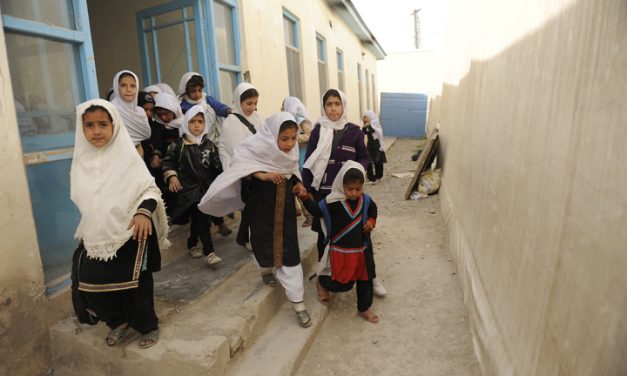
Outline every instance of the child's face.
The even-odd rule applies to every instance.
[[[135,97],[137,93],[137,85],[134,78],[130,76],[123,76],[119,81],[119,94],[121,98],[127,102],[131,102],[135,101]]]
[[[241,106],[242,110],[243,111],[245,116],[251,116],[255,110],[256,110],[258,101],[258,97],[250,97],[252,98],[248,98],[241,102]]]
[[[351,200],[355,200],[362,196],[363,192],[363,183],[357,182],[350,182],[348,183],[343,185],[344,194],[346,195],[347,199]]]
[[[152,103],[145,103],[142,107],[144,110],[149,120],[153,118],[154,104]]]
[[[205,127],[205,121],[204,117],[202,113],[197,113],[193,118],[189,120],[188,125],[191,134],[195,136],[199,136],[203,134]]]
[[[298,133],[296,128],[288,128],[279,133],[277,140],[277,144],[280,150],[285,153],[289,153],[294,147],[296,145]]]
[[[371,121],[369,117],[365,115],[364,115],[362,119],[364,126],[371,123],[369,122]]]
[[[113,134],[113,125],[109,117],[109,114],[105,111],[99,109],[94,111],[86,112],[82,115],[83,125],[83,130],[85,137],[90,144],[97,148],[100,148],[108,144],[112,138]]]
[[[159,118],[165,123],[169,123],[174,119],[175,115],[173,112],[161,107],[156,107],[155,106],[154,111]]]
[[[332,121],[336,121],[340,119],[344,111],[342,102],[340,98],[334,96],[330,96],[327,100],[324,105],[325,113],[328,119]]]
[[[196,86],[188,88],[186,93],[189,98],[194,101],[198,101],[202,98],[203,88],[202,86]]]

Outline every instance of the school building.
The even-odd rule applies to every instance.
[[[265,117],[279,110],[284,96],[299,96],[315,119],[320,112],[321,94],[328,88],[339,88],[345,92],[349,103],[349,119],[357,123],[364,109],[378,109],[376,61],[385,58],[385,53],[349,0],[266,0],[262,1],[240,0],[109,0],[0,0],[0,128],[1,132],[0,231],[3,240],[0,270],[0,374],[38,374],[48,367],[49,353],[48,326],[71,313],[71,303],[68,295],[71,257],[77,243],[73,236],[79,219],[78,211],[69,198],[69,175],[74,142],[75,106],[84,100],[105,96],[117,71],[128,68],[139,75],[140,87],[163,81],[177,90],[179,80],[186,71],[199,71],[207,80],[206,92],[230,105],[234,87],[243,80],[253,83],[261,93],[258,109]]]

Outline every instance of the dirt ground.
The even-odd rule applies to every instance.
[[[437,195],[418,201],[405,201],[403,197],[410,178],[399,179],[391,176],[392,173],[413,172],[416,164],[409,159],[419,141],[398,139],[387,154],[388,162],[385,166],[385,176],[379,184],[365,187],[379,207],[379,216],[373,238],[377,273],[389,293],[385,298],[375,298],[373,309],[380,317],[380,324],[367,323],[356,315],[356,293],[335,294],[328,317],[297,374],[310,376],[321,375],[430,375],[481,375],[473,350],[472,340],[455,263],[449,254],[446,232]]]

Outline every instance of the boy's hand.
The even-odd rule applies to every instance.
[[[169,180],[169,190],[172,192],[179,192],[182,188],[182,187],[179,180],[177,176],[172,176]]]
[[[161,158],[157,155],[153,155],[153,156],[150,163],[151,168],[156,169],[162,166],[162,162]]]
[[[370,219],[363,225],[363,229],[362,227],[364,233],[370,233],[375,227],[375,222],[371,219]]]
[[[151,219],[146,216],[147,215],[137,213],[139,214],[135,214],[128,226],[127,230],[133,228],[133,237],[132,235],[133,240],[146,240],[150,234],[152,236],[152,226]]]
[[[301,200],[306,200],[308,197],[308,193],[303,184],[299,182],[299,183],[296,184],[293,189],[293,193],[297,195]]]

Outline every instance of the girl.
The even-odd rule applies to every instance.
[[[348,108],[343,91],[329,88],[322,98],[323,110],[322,116],[312,131],[307,150],[303,173],[303,181],[306,189],[312,193],[315,200],[319,201],[325,198],[331,191],[332,185],[337,174],[344,163],[351,160],[360,163],[365,169],[368,162],[368,153],[364,141],[363,134],[358,126],[347,121]],[[322,231],[319,218],[315,218],[311,229],[318,233],[318,245],[319,259],[323,254],[324,248]],[[375,294],[382,296],[386,294],[385,287],[375,278]]]
[[[230,114],[231,110],[228,106],[222,103],[211,96],[207,95],[203,90],[205,86],[205,81],[203,76],[195,72],[188,72],[183,75],[179,84],[179,96],[181,99],[181,108],[184,113],[195,104],[202,106],[215,118],[211,120],[217,120],[216,115],[225,118]]]
[[[246,207],[251,234],[251,240],[254,257],[261,268],[262,281],[268,285],[276,284],[277,279],[285,289],[287,297],[292,303],[300,326],[307,327],[312,323],[303,301],[304,292],[303,274],[298,243],[294,198],[295,193],[307,195],[300,181],[300,172],[298,166],[298,152],[296,148],[298,127],[293,116],[288,113],[282,112],[270,118],[257,134],[243,141],[235,151],[231,167],[222,174],[210,188],[201,201],[199,209],[214,216],[221,216]],[[250,195],[242,195],[242,178],[250,179]],[[276,279],[272,273],[273,266],[276,271]]]
[[[310,117],[303,103],[298,98],[289,96],[284,99],[281,110],[291,113],[296,119],[296,121],[299,126],[299,133],[298,138],[300,158],[299,159],[299,167],[302,169],[305,160],[305,156],[307,148],[307,143],[309,139],[312,127],[310,120]],[[302,226],[305,227],[310,227],[312,224],[313,218],[302,205],[302,201],[297,202],[297,215],[300,216],[300,212],[302,211],[306,218]]]
[[[222,126],[222,133],[220,137],[218,146],[220,153],[220,159],[225,170],[229,169],[234,150],[240,143],[248,137],[256,133],[263,126],[263,120],[260,114],[256,111],[258,102],[259,94],[255,87],[248,83],[241,83],[234,90],[233,99],[234,110],[225,120]]]
[[[177,141],[180,136],[180,129],[183,122],[183,114],[179,105],[179,101],[175,96],[165,93],[157,93],[154,97],[155,101],[154,112],[156,122],[162,125],[162,134],[163,142],[167,145]]]
[[[151,134],[150,126],[144,110],[137,105],[138,91],[137,85],[138,81],[137,76],[132,72],[128,70],[124,70],[117,73],[113,80],[113,96],[111,102],[119,112],[133,144],[141,155],[144,155],[140,144],[143,140],[150,138]]]
[[[181,129],[181,136],[178,141],[170,146],[163,162],[164,179],[170,191],[178,193],[175,209],[170,213],[174,223],[191,216],[190,235],[187,242],[190,257],[195,258],[205,256],[204,262],[210,266],[214,265],[223,261],[214,252],[214,246],[211,238],[209,216],[199,211],[197,205],[202,197],[222,170],[216,146],[207,137],[207,128],[205,122],[205,115],[203,107],[195,104],[185,115]],[[202,251],[197,247],[198,237],[200,237],[203,247]]]
[[[362,130],[367,137],[367,148],[370,159],[367,170],[368,179],[370,184],[376,184],[383,176],[383,164],[387,162],[382,128],[380,124],[379,119],[375,113],[369,110],[364,113],[362,118],[364,126]]]
[[[333,183],[332,192],[317,205],[310,197],[305,203],[312,214],[324,218],[325,240],[325,250],[319,264],[317,287],[319,298],[322,304],[328,304],[330,300],[329,291],[338,292],[350,291],[356,281],[358,314],[370,323],[378,323],[379,318],[370,308],[373,301],[373,280],[375,276],[375,269],[372,245],[370,238],[370,233],[375,227],[377,216],[377,208],[375,202],[367,195],[363,193],[365,171],[362,165],[353,161],[347,161],[341,168]]]
[[[160,192],[141,159],[132,147],[131,140],[116,108],[106,100],[94,99],[77,106],[75,145],[71,170],[71,186],[70,197],[81,213],[81,219],[75,234],[80,243],[73,256],[72,277],[73,305],[79,320],[84,323],[94,324],[99,320],[105,322],[111,329],[106,338],[107,345],[113,346],[122,341],[129,327],[141,333],[139,346],[145,348],[154,345],[158,339],[158,320],[154,307],[152,272],[160,270],[160,249],[170,245],[166,237],[168,229],[165,211]]]

